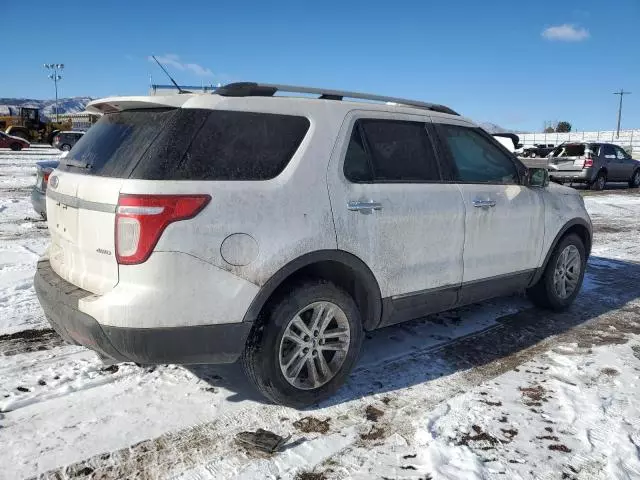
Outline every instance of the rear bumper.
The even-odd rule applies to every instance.
[[[549,175],[552,180],[560,181],[564,182],[585,183],[591,183],[595,178],[593,169],[589,168],[581,170],[553,170],[552,167],[549,171]]]
[[[243,351],[252,323],[238,323],[175,327],[141,328],[117,327],[100,324],[96,319],[78,309],[79,300],[93,294],[68,283],[54,272],[48,260],[40,260],[38,264],[34,282],[36,292],[41,305],[50,324],[64,339],[73,344],[85,346],[101,354],[119,361],[129,361],[145,364],[166,364],[231,363],[237,360]]]
[[[43,192],[34,187],[31,193],[31,202],[34,209],[37,213],[43,216],[46,216],[46,196],[45,192]]]

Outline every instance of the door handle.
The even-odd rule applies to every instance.
[[[477,199],[473,201],[473,206],[477,208],[484,208],[495,207],[496,203],[495,201],[491,200],[483,200]]]
[[[365,213],[370,213],[374,210],[382,210],[382,204],[378,202],[373,201],[369,201],[348,201],[347,208],[351,211],[359,211]]]

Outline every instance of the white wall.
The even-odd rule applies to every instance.
[[[552,144],[557,145],[563,142],[572,141],[594,141],[612,143],[624,147],[631,145],[633,147],[634,155],[640,156],[640,129],[630,129],[626,130],[621,130],[619,137],[616,137],[616,131],[597,131],[581,132],[559,133],[522,133],[518,134],[520,141],[525,147],[532,146],[536,144]]]

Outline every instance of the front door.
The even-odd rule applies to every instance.
[[[613,182],[622,181],[624,176],[624,166],[621,160],[617,158],[614,146],[610,144],[603,144],[600,150],[600,155],[604,160],[604,165],[607,171],[607,180]]]
[[[619,163],[621,172],[621,181],[626,181],[630,180],[636,168],[635,163],[627,153],[625,150],[618,146],[613,146],[616,153],[616,159]]]
[[[452,120],[453,123],[438,123],[436,128],[462,193],[466,210],[465,227],[463,287],[461,291],[461,303],[469,303],[498,295],[527,285],[535,268],[540,265],[544,226],[544,203],[538,190],[520,184],[520,174],[514,158],[505,151],[485,132],[468,124]]]
[[[367,112],[352,112],[345,121],[329,167],[328,184],[339,249],[352,253],[367,264],[378,281],[382,296],[389,307],[383,314],[383,323],[393,323],[451,307],[457,302],[457,291],[462,279],[462,253],[464,237],[464,207],[460,191],[455,184],[442,182],[438,162],[426,126],[430,117],[424,116],[376,113],[375,119]],[[389,309],[395,312],[390,319]]]

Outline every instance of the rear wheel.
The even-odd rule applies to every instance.
[[[543,274],[537,283],[527,291],[529,298],[538,306],[555,310],[562,310],[568,308],[575,299],[579,292],[583,281],[586,264],[586,256],[584,244],[576,234],[569,234],[558,243],[547,265]]]
[[[634,172],[634,173],[628,183],[630,188],[636,188],[640,187],[640,169],[639,169]]]
[[[22,149],[22,145],[19,143],[12,143],[10,147],[12,151],[20,151]]]
[[[334,393],[343,383],[357,360],[362,341],[363,333],[360,313],[355,302],[348,294],[332,283],[319,280],[305,283],[293,288],[270,305],[261,320],[253,329],[243,355],[242,362],[248,378],[263,395],[275,403],[301,408],[318,402]]]
[[[595,180],[591,183],[590,188],[593,190],[599,191],[603,190],[606,184],[607,178],[605,173],[603,172],[599,172]]]

